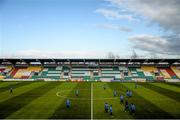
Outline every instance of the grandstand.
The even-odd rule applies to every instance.
[[[64,81],[68,80],[73,81],[102,81],[106,82],[115,81],[179,81],[180,77],[180,59],[0,59],[0,79],[5,81],[8,80],[49,80]]]
[[[0,119],[92,119],[98,119],[180,119],[180,83],[180,59],[163,59],[165,60],[157,59],[0,59]],[[124,101],[135,104],[137,109],[135,114],[131,114],[131,108],[124,112],[125,104],[120,102],[120,96],[124,95]],[[113,106],[113,116],[104,111],[104,104],[106,103]],[[67,108],[66,104],[67,98],[71,103],[70,108]],[[132,92],[132,97],[127,97],[127,92],[128,90]],[[114,91],[117,91],[117,96],[114,96]],[[78,89],[78,96],[75,94]]]

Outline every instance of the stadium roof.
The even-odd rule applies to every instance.
[[[62,62],[124,62],[128,63],[130,62],[134,62],[145,63],[143,62],[151,63],[151,62],[155,63],[166,62],[171,64],[176,63],[180,63],[180,59],[26,59],[28,58],[20,59],[11,59],[7,58],[9,59],[0,59],[0,65],[3,62],[9,62],[13,64],[15,64],[17,62],[24,62],[28,63],[33,62],[38,62],[42,63],[47,62],[57,62],[55,63]]]

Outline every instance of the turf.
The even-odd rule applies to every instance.
[[[28,119],[56,119],[60,118],[73,119],[71,118],[80,119],[121,119],[128,118],[132,119],[143,118],[150,118],[148,119],[157,118],[180,118],[180,88],[179,83],[139,83],[139,87],[135,89],[135,83],[119,83],[83,82],[19,82],[0,82],[0,118],[4,119],[5,118],[11,119],[14,118],[19,119],[23,118]],[[135,115],[131,115],[128,111],[124,112],[124,105],[120,103],[119,97],[122,93],[124,96],[127,89],[133,91],[133,97],[129,98],[125,97],[125,99],[129,101],[129,103],[135,103],[137,110]],[[104,103],[106,102],[113,107],[113,115],[108,114],[110,113],[105,113],[104,108]],[[66,99],[70,99],[71,103],[71,107],[67,110],[65,103]],[[112,96],[115,89],[118,93],[117,97]],[[79,97],[75,96],[75,91],[79,89]],[[13,94],[10,95],[9,88],[13,87]],[[107,86],[104,91],[103,86]],[[91,93],[92,91],[93,99],[91,97]],[[93,114],[91,113],[91,109],[93,110]],[[91,107],[92,101],[93,103]]]

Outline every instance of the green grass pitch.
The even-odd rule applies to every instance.
[[[135,83],[119,83],[111,82],[113,83],[91,82],[29,82],[0,82],[0,119],[6,118],[7,119],[18,118],[47,119],[65,118],[74,119],[72,118],[79,119],[81,118],[86,119],[122,119],[127,118],[131,119],[144,118],[180,118],[180,83],[138,83],[139,87],[135,89]],[[136,114],[132,115],[127,111],[126,113],[124,110],[124,105],[120,104],[119,96],[121,94],[125,95],[125,92],[127,89],[133,92],[133,98],[126,98],[130,103],[134,103],[136,106]],[[113,115],[108,114],[110,113],[105,113],[104,108],[104,103],[106,102],[113,106]],[[67,98],[71,100],[71,108],[67,110],[65,102]],[[113,96],[113,91],[116,90],[118,94],[117,98]],[[75,96],[75,91],[79,89],[79,97]],[[9,88],[13,87],[13,94],[10,94]],[[104,84],[106,87],[105,91],[103,88]]]

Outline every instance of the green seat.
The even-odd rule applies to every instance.
[[[127,76],[123,79],[128,80],[132,80],[132,77]]]

